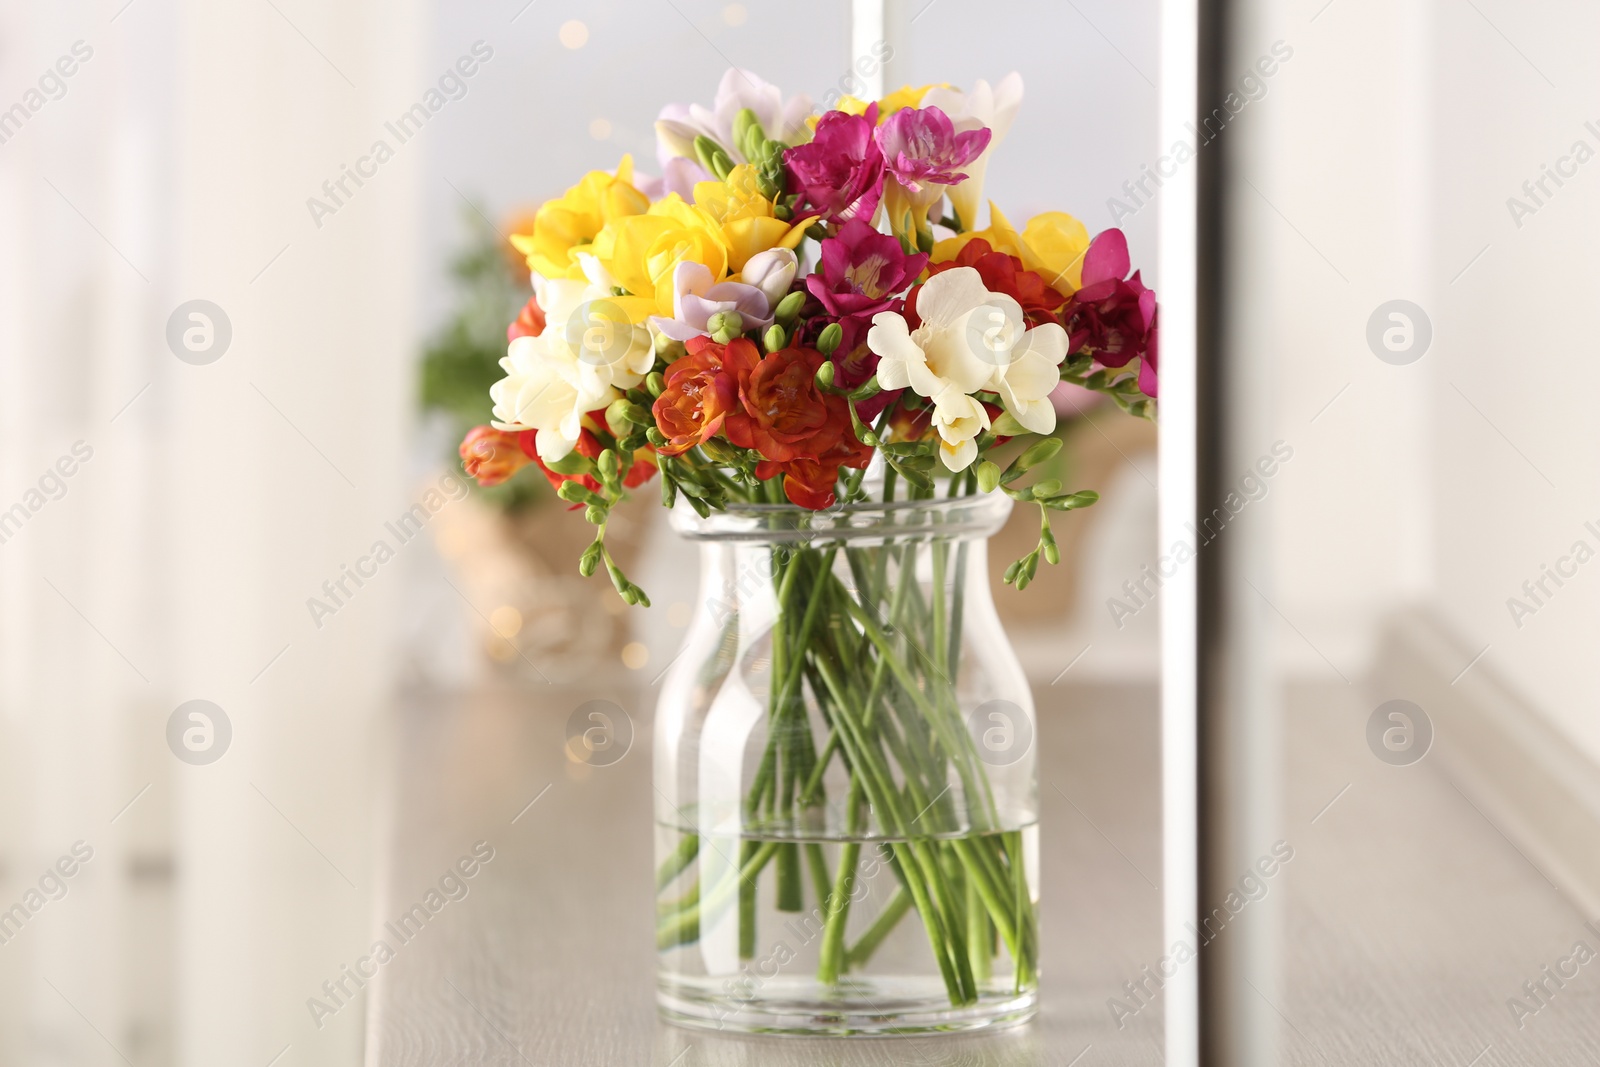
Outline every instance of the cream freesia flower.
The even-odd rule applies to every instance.
[[[539,281],[537,296],[546,316],[546,328],[538,335],[514,339],[500,363],[507,376],[491,387],[494,427],[507,431],[537,429],[536,445],[540,458],[548,463],[560,461],[576,447],[584,414],[604,407],[641,382],[654,363],[654,352],[647,327],[632,322],[607,289],[584,280],[551,279]]]
[[[997,393],[1005,410],[1032,433],[1051,433],[1057,419],[1047,396],[1060,380],[1058,367],[1067,353],[1067,336],[1060,324],[1050,323],[1028,330],[1020,305],[1010,296],[988,291],[975,268],[959,267],[937,273],[917,291],[916,310],[922,324],[912,331],[902,315],[888,311],[875,315],[867,340],[870,350],[878,356],[877,381],[883,389],[909,388],[932,402],[932,424],[940,438],[940,459],[951,472],[965,470],[977,456],[976,437],[991,426],[987,412],[973,394],[981,390]]]
[[[1013,71],[992,88],[985,80],[978,80],[968,93],[945,86],[935,86],[927,90],[920,107],[938,107],[949,117],[957,133],[986,127],[991,130],[991,139],[980,156],[964,168],[967,180],[949,189],[948,193],[952,206],[965,229],[972,230],[976,227],[988,162],[1009,131],[1023,98],[1023,82],[1019,73]]]

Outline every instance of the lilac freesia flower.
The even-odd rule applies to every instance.
[[[674,268],[674,318],[651,316],[650,323],[656,331],[678,341],[687,341],[696,337],[710,335],[708,321],[712,315],[725,312],[738,312],[743,318],[745,332],[752,329],[765,330],[774,322],[767,296],[756,286],[730,281],[715,283],[711,270],[702,264],[684,259]]]
[[[748,71],[730,67],[721,80],[712,107],[708,109],[698,104],[670,104],[663,108],[655,125],[661,160],[679,156],[695,161],[694,139],[699,135],[704,135],[722,146],[736,163],[750,162],[733,141],[732,131],[734,118],[746,107],[754,111],[767,137],[792,144],[804,136],[806,118],[812,111],[811,99],[803,93],[784,100],[781,90]]]
[[[990,142],[992,131],[984,127],[957,133],[950,118],[936,106],[920,109],[903,109],[890,116],[876,132],[876,141],[884,157],[888,172],[905,192],[910,203],[922,209],[937,201],[949,187],[966,180],[967,175],[959,170],[978,159]]]
[[[790,192],[801,194],[801,208],[818,211],[827,222],[845,222],[855,219],[870,221],[878,207],[884,188],[885,160],[873,137],[878,107],[873,103],[861,117],[834,110],[826,113],[819,120],[811,142],[785,151],[784,162],[790,174]]]
[[[819,270],[806,278],[807,289],[834,316],[869,316],[889,308],[897,295],[909,288],[927,264],[929,256],[924,254],[907,255],[897,238],[879,232],[865,221],[855,219],[844,224],[836,235],[821,242]]]

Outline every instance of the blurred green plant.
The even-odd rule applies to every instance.
[[[531,294],[525,271],[518,271],[517,256],[480,210],[475,207],[462,209],[464,240],[450,267],[456,298],[451,314],[426,344],[420,368],[419,399],[422,410],[442,416],[450,430],[451,465],[460,463],[455,447],[470,429],[485,422],[490,386],[504,375],[498,361],[507,354],[506,330]],[[555,498],[543,477],[518,477],[498,486],[478,489],[476,496],[504,510],[516,510]]]

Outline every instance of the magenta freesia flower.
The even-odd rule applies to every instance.
[[[1123,368],[1134,358],[1142,357],[1138,380],[1139,389],[1149,396],[1157,396],[1158,334],[1158,311],[1155,293],[1144,285],[1138,271],[1127,277],[1131,262],[1124,233],[1113,227],[1096,236],[1085,255],[1082,276],[1083,286],[1073,294],[1064,311],[1070,353],[1090,355],[1104,367]]]
[[[823,305],[829,314],[837,317],[858,316],[869,318],[877,312],[887,310],[896,296],[908,289],[925,267],[930,257],[926,254],[907,255],[898,239],[878,232],[867,222],[855,219],[846,223],[836,235],[821,242],[819,271],[806,278],[807,288]]]
[[[974,162],[989,144],[993,132],[986,127],[957,133],[950,118],[936,106],[922,109],[903,109],[890,116],[876,132],[876,140],[890,174],[906,191],[914,203],[925,205],[937,200],[948,187],[966,180],[967,176],[961,169]]]
[[[784,161],[790,174],[790,192],[801,194],[800,208],[816,210],[828,222],[846,222],[854,219],[871,220],[883,193],[885,160],[873,138],[878,105],[872,104],[864,115],[856,116],[836,111],[826,112],[818,122],[813,139],[809,143],[784,151]]]

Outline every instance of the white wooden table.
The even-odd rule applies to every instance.
[[[1151,688],[1062,687],[1041,690],[1043,1008],[1034,1024],[1002,1034],[850,1041],[733,1037],[682,1030],[657,1021],[654,1005],[649,699],[623,689],[486,691],[458,698],[419,699],[394,719],[394,789],[377,926],[416,903],[477,841],[489,842],[495,855],[388,965],[370,991],[367,1061],[385,1067],[473,1064],[578,1067],[832,1064],[1033,1065],[1104,1067],[1162,1063],[1159,1002],[1117,1025],[1107,1002],[1161,956],[1156,697]],[[1588,967],[1520,1031],[1505,1002],[1584,934],[1582,919],[1428,761],[1405,769],[1380,764],[1363,746],[1363,698],[1342,686],[1291,691],[1284,836],[1296,855],[1271,881],[1268,895],[1236,920],[1281,922],[1288,955],[1284,981],[1267,992],[1283,1019],[1281,1063],[1473,1067],[1600,1064],[1600,962]],[[611,698],[631,713],[637,734],[628,756],[606,768],[571,764],[564,756],[566,718],[579,702]]]

